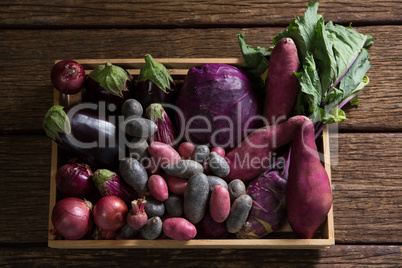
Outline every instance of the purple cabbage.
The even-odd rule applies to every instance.
[[[200,68],[193,68],[189,70],[182,87],[178,92],[176,105],[179,110],[176,114],[176,121],[179,129],[179,133],[184,134],[184,138],[188,141],[197,144],[203,144],[228,149],[233,148],[239,143],[254,129],[258,128],[262,122],[255,116],[260,115],[260,109],[257,97],[247,76],[237,68],[233,66],[225,64],[205,64]]]

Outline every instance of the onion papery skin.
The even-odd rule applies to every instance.
[[[68,197],[57,202],[52,212],[51,220],[54,226],[53,233],[58,234],[69,240],[74,240],[82,238],[86,234],[91,230],[93,222],[91,214],[92,203],[86,200],[81,199],[74,197]]]
[[[59,91],[65,94],[75,94],[81,91],[84,85],[85,79],[85,72],[83,67],[78,63],[72,60],[62,60],[54,65],[51,71],[51,81],[54,87]]]
[[[104,196],[96,203],[93,212],[93,216],[95,224],[100,228],[105,231],[116,231],[123,227],[126,222],[126,218],[128,213],[128,208],[124,201],[120,198],[116,196]]]
[[[92,180],[93,173],[91,169],[88,165],[79,163],[74,159],[67,164],[59,168],[56,173],[56,183],[57,187],[64,196],[69,197],[76,197],[81,198],[86,197],[91,195],[95,189],[95,186]]]

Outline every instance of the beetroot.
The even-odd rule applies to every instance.
[[[147,201],[143,198],[141,198],[131,202],[132,207],[127,216],[127,224],[133,228],[137,230],[138,230],[143,226],[145,225],[148,219],[148,217],[146,213],[145,212],[145,205]]]

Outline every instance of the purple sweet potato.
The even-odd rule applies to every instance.
[[[225,179],[230,180],[239,179],[243,181],[248,181],[259,175],[270,163],[272,154],[274,153],[277,148],[289,143],[289,142],[293,140],[295,130],[308,118],[300,115],[298,116],[294,116],[279,124],[270,126],[265,126],[258,129],[253,132],[240,144],[235,148],[226,154],[225,158],[230,168],[230,173]]]
[[[271,54],[270,59],[268,73],[267,90],[264,108],[264,116],[271,125],[276,124],[287,119],[293,110],[296,102],[297,97],[300,87],[299,82],[294,72],[298,72],[300,68],[300,64],[295,43],[291,38],[282,38],[275,46]]]
[[[167,214],[168,215],[172,217],[179,217],[183,215],[183,209],[184,211],[183,205],[184,207],[183,201],[183,197],[179,195],[175,194],[170,194],[168,199],[164,202]]]
[[[226,220],[229,214],[231,205],[229,192],[226,187],[221,185],[217,185],[213,190],[210,199],[210,213],[213,220],[218,223],[223,222]]]
[[[156,239],[160,236],[162,232],[163,224],[161,218],[157,216],[153,216],[155,217],[150,218],[146,223],[140,230],[140,233],[143,238],[148,240],[152,240]]]
[[[188,182],[184,195],[184,215],[191,223],[195,224],[199,222],[204,216],[207,207],[209,194],[209,183],[206,175],[202,173],[197,173],[191,177]]]
[[[212,174],[213,174],[220,177],[226,177],[230,172],[230,168],[224,157],[215,152],[211,152],[208,159],[208,166]]]
[[[207,161],[207,159],[210,153],[210,150],[208,146],[206,145],[198,145],[195,149],[192,155],[192,159],[196,161],[201,164],[202,164]]]
[[[173,164],[167,165],[163,168],[164,170],[167,174],[182,178],[189,179],[195,174],[204,172],[204,170],[203,165],[193,160],[181,160]]]
[[[187,241],[192,239],[196,236],[197,232],[196,228],[192,223],[185,219],[180,217],[174,217],[166,219],[163,223],[163,233],[167,236],[175,240],[183,241]]]
[[[230,195],[231,203],[233,203],[235,199],[236,199],[240,196],[247,193],[246,187],[243,181],[238,179],[233,179],[228,185],[228,190]]]
[[[226,221],[226,227],[229,233],[235,233],[239,232],[244,225],[248,217],[253,202],[250,196],[246,194],[247,195],[242,195],[235,200],[232,205],[230,211],[229,215]]]
[[[289,170],[286,199],[288,220],[295,234],[301,238],[312,238],[324,220],[332,204],[332,197],[331,188],[328,175],[324,167],[321,163],[315,142],[314,127],[312,120],[306,120],[305,123],[296,130],[291,152]]]

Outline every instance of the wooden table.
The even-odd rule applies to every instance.
[[[398,0],[321,1],[319,11],[328,20],[345,25],[351,23],[360,32],[373,35],[375,43],[370,49],[372,67],[369,71],[370,83],[360,96],[360,107],[347,109],[348,120],[339,125],[338,139],[331,144],[338,153],[338,163],[332,169],[336,246],[322,250],[270,250],[212,249],[192,250],[178,249],[60,250],[47,247],[48,229],[49,182],[51,143],[42,130],[41,120],[52,103],[53,91],[49,75],[55,59],[98,58],[142,58],[146,53],[161,58],[240,57],[240,51],[236,37],[236,33],[245,33],[248,44],[269,47],[274,36],[285,28],[295,16],[303,16],[307,1],[204,1],[200,0],[180,1],[103,1],[87,0],[82,6],[75,1],[51,1],[3,0],[0,4],[0,156],[0,266],[105,266],[136,265],[140,267],[169,265],[229,267],[260,266],[309,266],[316,265],[347,266],[401,266],[402,218],[401,174],[402,170],[402,92],[400,87],[402,75],[402,6]]]

